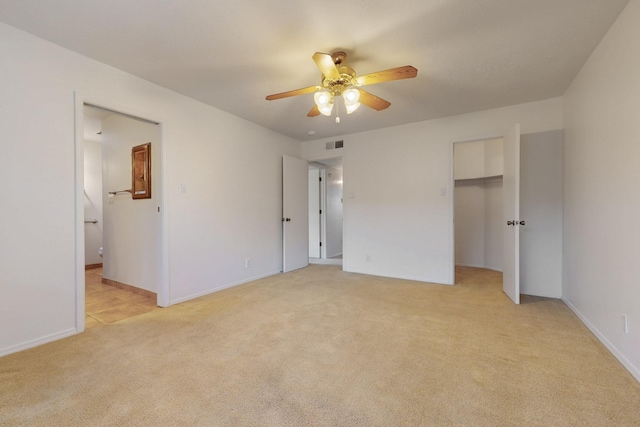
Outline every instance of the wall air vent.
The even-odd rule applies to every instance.
[[[326,145],[326,150],[330,150],[334,149],[343,148],[344,144],[343,140],[340,140],[338,141],[327,142]]]

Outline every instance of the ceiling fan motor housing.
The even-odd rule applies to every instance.
[[[355,78],[356,74],[352,68],[345,66],[337,64],[337,68],[340,75],[338,79],[332,79],[323,75],[322,80],[322,86],[330,91],[333,96],[339,96],[350,86],[356,86]]]

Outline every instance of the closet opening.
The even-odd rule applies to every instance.
[[[487,139],[463,142],[455,142],[454,147],[454,244],[455,270],[454,283],[458,283],[461,274],[469,274],[471,267],[501,272],[503,268],[503,154],[503,138]]]

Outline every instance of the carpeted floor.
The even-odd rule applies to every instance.
[[[346,273],[336,266],[313,265],[299,271],[267,278],[106,326],[30,350],[0,358],[0,425],[49,426],[156,425],[254,426],[640,426],[640,385],[618,362],[560,300],[526,297],[517,307],[501,292],[500,273],[468,268],[458,269],[458,284],[452,287]]]

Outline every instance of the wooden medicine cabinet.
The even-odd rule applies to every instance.
[[[151,198],[151,143],[147,143],[132,148],[132,199],[142,199]]]

